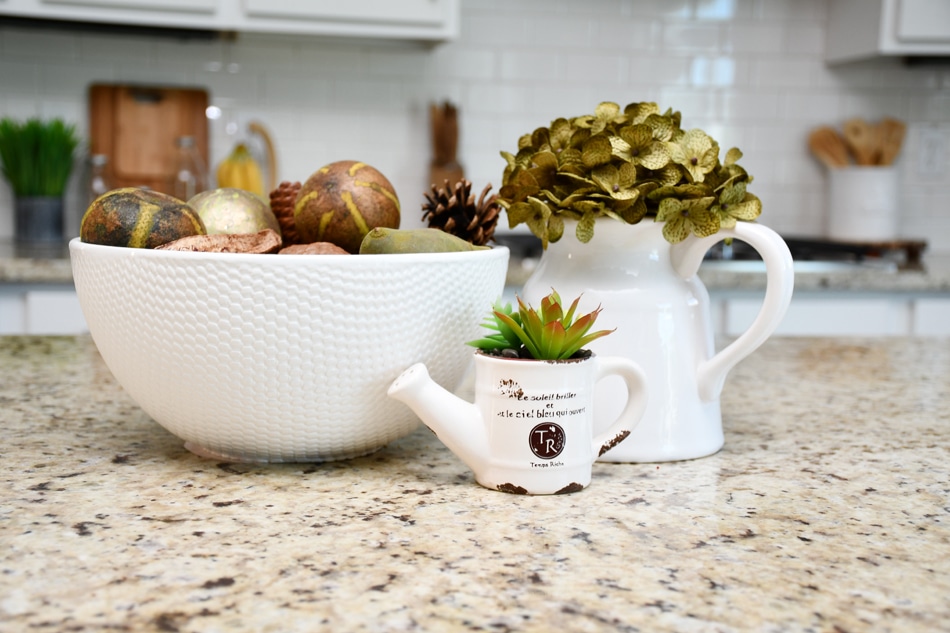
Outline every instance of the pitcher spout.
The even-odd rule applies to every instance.
[[[444,444],[472,470],[478,472],[489,456],[487,433],[477,406],[462,399],[442,387],[431,378],[424,364],[417,363],[405,371],[392,383],[387,392],[388,396],[409,406],[429,429],[433,431]]]

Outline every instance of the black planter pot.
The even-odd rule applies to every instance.
[[[15,197],[14,237],[17,242],[35,244],[44,244],[61,243],[64,238],[64,202],[62,197],[52,196]]]

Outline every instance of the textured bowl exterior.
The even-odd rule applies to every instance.
[[[369,453],[412,431],[420,422],[408,407],[385,396],[389,384],[412,363],[425,362],[434,380],[451,389],[459,384],[472,359],[472,348],[463,343],[478,337],[484,315],[503,290],[508,261],[507,248],[458,253],[387,255],[260,255],[158,251],[86,244],[76,238],[69,243],[76,290],[93,339],[112,374],[144,411],[198,454],[239,461],[321,461],[347,458]]]

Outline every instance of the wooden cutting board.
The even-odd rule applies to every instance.
[[[208,93],[205,89],[117,84],[93,84],[89,89],[90,154],[105,154],[109,160],[106,173],[113,187],[142,186],[170,194],[177,154],[176,139],[181,136],[193,136],[206,169],[208,165],[208,125],[206,115],[208,104]]]

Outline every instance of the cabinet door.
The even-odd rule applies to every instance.
[[[896,39],[902,42],[942,42],[950,41],[950,3],[946,0],[898,0],[895,30]]]
[[[0,335],[20,335],[24,334],[26,329],[25,320],[25,299],[21,293],[17,292],[7,292],[0,288]],[[2,5],[3,0],[0,0],[0,5]]]
[[[446,20],[450,6],[448,0],[361,0],[357,3],[334,0],[311,0],[307,2],[296,0],[245,0],[245,11],[249,17],[269,17],[326,21],[392,23],[398,23],[437,26]]]
[[[57,5],[67,5],[108,9],[127,9],[151,11],[180,11],[196,13],[213,13],[216,8],[217,0],[42,0],[42,4]]]
[[[26,334],[59,335],[80,334],[89,332],[75,291],[67,290],[38,290],[26,292]]]
[[[908,335],[910,331],[910,302],[902,299],[870,297],[843,298],[795,297],[792,302],[782,322],[776,331],[776,335],[799,336],[879,336]],[[726,314],[726,335],[737,336],[749,327],[761,307],[761,299],[728,299]]]
[[[928,298],[923,298],[916,301],[914,307],[914,334],[920,336],[928,336],[945,337],[950,336],[950,299]]]

